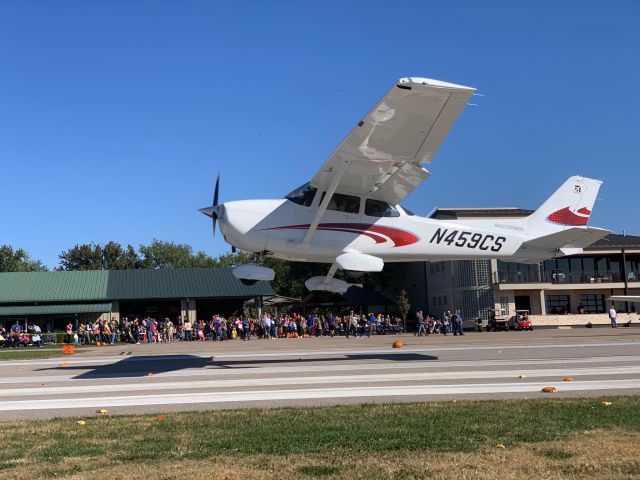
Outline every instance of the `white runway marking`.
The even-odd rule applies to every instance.
[[[118,407],[151,405],[249,402],[277,400],[328,399],[440,395],[455,394],[459,395],[466,394],[529,393],[538,392],[549,383],[500,383],[494,384],[441,385],[415,386],[367,387],[282,390],[176,394],[93,398],[72,398],[0,402],[0,411],[6,411],[111,407]],[[572,382],[563,384],[558,388],[562,391],[572,391],[632,389],[640,389],[640,378],[630,380],[615,380]]]
[[[629,355],[625,356],[590,357],[576,358],[483,360],[441,361],[434,360],[367,363],[341,364],[330,363],[320,365],[303,363],[292,365],[293,361],[281,366],[261,366],[220,368],[214,364],[200,368],[191,368],[181,369],[179,362],[176,363],[176,370],[155,372],[154,377],[219,377],[232,376],[237,377],[240,373],[244,376],[274,374],[300,374],[304,373],[350,371],[354,372],[444,368],[463,367],[477,373],[477,368],[494,366],[509,367],[519,374],[519,369],[537,365],[604,364],[626,362],[640,362],[640,356]],[[61,375],[30,375],[26,373],[16,377],[0,377],[0,385],[5,384],[10,385],[27,383],[82,382],[119,378],[123,380],[138,379],[144,376],[148,370],[132,370],[121,373],[110,373],[102,372],[96,366],[89,366],[77,372]],[[56,362],[56,368],[60,362]]]
[[[254,378],[174,382],[160,382],[133,384],[129,383],[123,384],[42,387],[7,389],[0,391],[0,397],[10,397],[123,392],[143,391],[205,389],[238,387],[285,386],[362,383],[403,382],[437,380],[509,379],[519,381],[517,375],[524,375],[528,378],[555,377],[556,382],[567,376],[627,375],[640,373],[640,366],[622,366],[616,367],[525,370],[474,371],[470,372],[429,372],[385,374],[329,376],[260,378]]]
[[[623,341],[590,341],[583,343],[540,341],[533,345],[442,343],[438,347],[420,343],[400,350],[380,347],[381,342],[369,349],[357,341],[332,344],[334,349],[274,352],[270,342],[263,342],[268,351],[246,353],[225,349],[229,354],[215,353],[215,343],[208,354],[209,345],[200,345],[199,355],[163,354],[161,348],[144,348],[135,356],[77,356],[60,359],[2,362],[3,374],[0,378],[0,419],[11,419],[25,411],[35,418],[78,414],[73,409],[84,408],[123,407],[119,411],[155,412],[184,408],[191,403],[196,408],[226,407],[259,405],[265,407],[292,403],[308,405],[354,401],[429,400],[444,395],[455,398],[517,396],[550,397],[540,392],[543,386],[555,386],[567,396],[581,396],[591,392],[620,394],[640,392],[640,347],[640,343],[627,338]],[[572,382],[561,381],[566,376],[574,377]]]
[[[414,353],[429,354],[434,352],[500,350],[559,349],[564,349],[629,346],[640,346],[640,341],[625,341],[613,342],[567,343],[548,343],[519,345],[515,344],[506,344],[445,346],[406,347],[400,350],[390,348],[380,349],[354,349],[312,350],[259,353],[226,354],[216,351],[212,343],[211,355],[169,355],[175,360],[187,360],[210,359],[214,355],[216,360],[248,358],[246,359],[303,357],[352,356],[381,355]],[[64,359],[69,365],[82,364],[108,364],[117,361],[145,362],[166,361],[166,356],[154,350],[147,355],[142,355],[130,357],[114,356],[78,358],[69,357]],[[19,360],[2,362],[2,366],[31,366],[35,365],[52,366],[58,365],[61,359],[51,360]]]

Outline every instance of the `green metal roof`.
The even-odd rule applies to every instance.
[[[112,303],[100,303],[98,304],[57,304],[49,305],[27,306],[0,306],[0,316],[22,316],[29,315],[52,314],[96,313],[102,313],[111,311]]]
[[[259,282],[250,286],[244,285],[232,275],[231,268],[196,268],[192,269],[125,270],[115,271],[23,272],[0,273],[0,304],[47,302],[77,302],[177,298],[210,298],[249,297],[275,295],[268,282]]]
[[[111,300],[122,299],[179,298],[191,297],[196,298],[248,297],[274,295],[274,292],[268,282],[259,282],[250,286],[243,285],[239,280],[234,277],[230,268],[193,268],[189,269],[122,270],[109,272],[107,298]]]
[[[61,302],[68,301],[80,301],[107,300],[108,271],[70,271],[68,272],[22,272],[0,273],[0,303],[38,302],[55,301]]]

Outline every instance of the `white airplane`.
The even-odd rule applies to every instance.
[[[577,176],[571,177],[529,217],[516,219],[492,218],[453,220],[439,220],[415,215],[398,204],[431,174],[421,165],[431,161],[448,132],[474,92],[472,88],[430,79],[412,77],[400,79],[339,145],[311,180],[282,199],[231,201],[218,205],[219,178],[216,182],[213,205],[199,210],[213,219],[214,235],[217,221],[227,242],[234,247],[255,254],[255,258],[266,255],[288,260],[331,264],[327,276],[310,278],[305,284],[309,290],[347,291],[349,283],[333,278],[337,269],[356,273],[381,271],[386,262],[398,262],[493,258],[526,263],[533,263],[558,255],[574,254],[611,232],[586,226],[602,181]],[[273,279],[273,270],[255,264],[236,267],[233,275],[247,282]]]

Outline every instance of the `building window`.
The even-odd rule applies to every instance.
[[[431,274],[435,273],[434,272],[434,265],[432,264],[431,263],[429,267],[430,273]]]
[[[499,296],[500,308],[503,310],[505,315],[509,315],[509,300],[507,296],[501,296],[500,298]]]
[[[565,314],[570,313],[570,306],[569,295],[547,295],[547,313],[552,314]]]
[[[443,296],[443,305],[448,305],[447,296],[445,296],[447,295]]]
[[[435,307],[437,304],[435,295],[433,298],[432,296],[432,305]]]
[[[444,272],[445,270],[445,264],[443,261],[441,264],[441,271]]]
[[[584,313],[605,313],[605,303],[603,294],[581,294],[580,299],[581,303],[584,308]]]

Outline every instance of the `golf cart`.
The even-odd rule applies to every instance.
[[[529,310],[516,310],[516,313],[514,319],[513,325],[513,329],[518,331],[525,330],[533,331],[533,327],[532,323],[529,319]]]
[[[488,331],[508,331],[508,316],[505,309],[500,308],[498,309],[490,309],[490,317],[487,324],[486,329]]]

